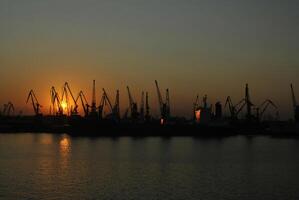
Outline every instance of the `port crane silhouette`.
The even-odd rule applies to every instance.
[[[161,94],[157,80],[155,80],[155,82],[157,93],[159,105],[161,118],[161,123],[164,123],[164,120],[168,120],[170,117],[170,105],[169,94],[169,90],[167,87],[166,92],[166,101],[164,102]]]
[[[53,107],[52,110],[53,108],[53,113],[54,113],[59,116],[62,116],[63,114],[63,108],[61,104],[61,100],[59,95],[54,86],[52,86],[50,91],[51,101]]]
[[[6,116],[10,116],[10,114],[14,112],[15,109],[13,104],[9,101],[8,103],[3,105],[3,109],[1,113],[1,115]]]
[[[76,99],[76,103],[80,98],[81,103],[84,113],[84,114],[86,118],[89,114],[89,109],[90,105],[89,105],[87,100],[83,92],[84,91],[80,91]]]
[[[71,107],[70,110],[70,114],[73,115],[78,115],[78,105],[76,99],[75,99],[73,94],[68,83],[69,82],[65,82],[64,87],[63,85],[63,89],[62,100],[65,96],[66,102],[68,109],[69,110],[70,103],[69,98],[69,94],[71,97],[71,99],[73,103],[74,107]]]
[[[40,108],[42,107],[39,103],[37,98],[33,90],[30,90],[30,91],[27,98],[26,103],[30,102],[28,101],[31,100],[31,101],[35,115],[37,116],[41,116],[42,114],[40,112]]]
[[[256,108],[256,117],[258,121],[262,120],[264,114],[268,107],[271,106],[276,110],[279,108],[274,104],[274,102],[272,100],[268,99],[266,99],[260,106]]]
[[[129,87],[127,86],[128,95],[129,99],[129,109],[131,114],[131,118],[134,120],[138,119],[138,115],[139,116],[137,104],[134,100],[131,94]]]
[[[103,92],[99,107],[98,106],[99,113],[99,117],[102,118],[103,118],[103,113],[104,107],[108,105],[108,106],[109,109],[112,115],[113,111],[113,107],[109,98],[104,88],[102,88]]]
[[[297,121],[298,123],[299,119],[299,105],[297,103],[294,91],[293,86],[294,85],[290,84],[291,90],[292,99],[294,114],[295,121]]]

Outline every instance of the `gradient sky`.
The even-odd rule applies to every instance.
[[[289,83],[293,82],[299,101],[299,3],[295,0],[230,0],[226,1],[206,0],[146,0],[32,0],[0,0],[0,105],[11,99],[18,110],[22,110],[26,113],[29,109],[25,102],[29,90],[34,89],[43,107],[43,112],[48,112],[49,102],[49,89],[53,85],[59,88],[68,80],[75,94],[81,89],[90,97],[92,80],[96,78],[98,100],[100,95],[100,88],[105,87],[112,99],[117,88],[121,91],[121,106],[123,111],[127,106],[126,84],[130,86],[135,99],[139,101],[141,90],[149,91],[153,112],[157,110],[157,98],[154,82],[156,78],[159,82],[161,89],[170,88],[173,113],[179,115],[192,116],[192,105],[197,93],[201,96],[207,94],[211,103],[221,99],[222,103],[229,94],[236,103],[243,96],[245,83],[249,83],[253,103],[260,104],[265,98],[271,98],[279,106],[283,119],[292,116],[292,107],[290,95]]]

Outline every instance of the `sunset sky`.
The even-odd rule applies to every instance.
[[[157,96],[153,80],[157,79],[163,92],[167,86],[170,90],[172,113],[176,115],[192,116],[192,104],[197,94],[201,96],[208,94],[210,104],[220,100],[224,105],[226,97],[230,95],[235,103],[243,97],[245,84],[249,84],[253,103],[260,105],[265,98],[271,98],[279,107],[282,118],[293,117],[289,83],[293,83],[299,101],[299,2],[294,0],[231,0],[227,1],[213,0],[99,0],[0,0],[0,105],[12,100],[17,111],[22,110],[26,113],[30,113],[31,107],[25,103],[30,88],[34,90],[43,106],[42,111],[48,114],[50,87],[55,86],[60,89],[66,80],[68,81],[75,95],[82,89],[90,99],[91,94],[92,80],[95,79],[97,84],[97,97],[99,101],[102,86],[106,89],[114,102],[115,89],[120,89],[122,110],[128,107],[128,97],[126,88],[128,84],[135,98],[139,103],[142,90],[149,91],[152,111],[157,114]]]

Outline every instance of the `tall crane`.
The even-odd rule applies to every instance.
[[[145,116],[144,109],[144,91],[142,91],[141,97],[140,112],[140,116],[143,120],[144,118],[144,114]]]
[[[256,109],[257,112],[256,117],[259,122],[263,117],[263,115],[267,109],[270,105],[277,110],[278,109],[276,105],[269,99],[267,99],[257,108]]]
[[[65,95],[67,103],[67,106],[71,105],[70,104],[68,96],[70,96],[67,94],[70,94],[71,98],[73,102],[74,107],[70,109],[71,116],[72,115],[78,115],[78,107],[76,99],[75,99],[73,94],[68,83],[69,82],[65,82],[63,89],[63,93],[62,98],[63,100],[64,95]]]
[[[56,113],[56,115],[63,115],[63,108],[61,104],[61,100],[59,95],[57,91],[56,91],[54,86],[52,86],[50,92],[51,97],[51,101],[52,105],[53,113]]]
[[[80,98],[82,106],[82,107],[86,118],[89,114],[89,107],[90,107],[83,92],[84,91],[80,91],[77,98],[76,99],[76,103]]]
[[[39,103],[33,90],[30,90],[30,91],[27,98],[26,102],[27,104],[30,99],[33,107],[33,111],[34,110],[36,116],[41,116],[42,114],[40,112],[40,107],[42,107]]]
[[[293,87],[292,83],[290,86],[291,88],[291,92],[293,104],[294,115],[295,121],[297,121],[298,123],[299,119],[299,105],[297,103]]]
[[[90,114],[93,115],[97,115],[97,111],[95,110],[97,110],[96,103],[96,91],[95,84],[95,80],[93,80],[93,84],[92,95],[91,112]]]
[[[138,112],[137,103],[134,101],[129,88],[127,85],[127,89],[129,98],[129,102],[130,106],[128,107],[130,107],[131,117],[133,119],[137,119],[139,114]]]
[[[113,114],[116,120],[120,120],[120,109],[119,100],[120,102],[119,97],[119,90],[117,90],[116,93],[115,101],[112,111],[113,109]]]
[[[227,105],[228,105],[232,120],[234,118],[236,118],[236,109],[232,102],[231,98],[229,95],[226,100],[225,107],[226,109]]]
[[[148,92],[146,92],[145,103],[145,120],[148,120],[146,121],[150,120],[150,112],[149,101]]]
[[[246,102],[245,98],[244,98],[235,105],[233,103],[230,96],[228,96],[226,100],[225,107],[226,109],[227,105],[229,106],[229,110],[231,115],[231,119],[237,119],[239,113],[242,111],[246,104]]]
[[[157,80],[155,80],[155,83],[157,91],[158,98],[160,110],[161,118],[161,124],[163,124],[165,119],[166,121],[170,116],[170,104],[169,95],[169,91],[170,90],[166,89],[166,101],[164,102],[161,94]]]
[[[5,116],[10,116],[11,112],[14,112],[15,108],[14,110],[14,105],[9,101],[8,103],[3,105],[3,110],[1,114],[3,114]]]
[[[247,120],[251,120],[252,116],[251,111],[251,109],[253,105],[250,99],[249,93],[249,89],[248,84],[246,84],[245,93],[245,102],[247,110],[247,112],[246,116]]]
[[[99,117],[102,118],[103,116],[103,110],[105,105],[109,105],[108,106],[112,114],[113,110],[113,108],[110,100],[104,88],[103,89],[103,93],[100,104],[99,109]]]

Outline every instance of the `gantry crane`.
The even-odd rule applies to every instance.
[[[63,114],[63,108],[61,104],[61,100],[59,95],[57,91],[56,91],[54,86],[52,86],[50,91],[51,99],[52,106],[53,112],[54,113],[57,115],[62,116]]]
[[[231,115],[231,119],[236,119],[238,118],[238,114],[242,111],[246,104],[245,100],[244,98],[235,105],[233,103],[230,96],[228,96],[226,100],[225,107],[226,109],[227,105],[229,106],[229,110]]]
[[[145,107],[144,102],[144,91],[142,91],[141,98],[140,111],[140,115],[141,119],[144,119],[145,114],[144,111],[144,105]]]
[[[26,102],[27,104],[30,99],[31,101],[35,115],[37,116],[41,116],[42,114],[40,112],[40,107],[42,107],[39,103],[37,98],[33,90],[30,90],[30,91],[27,98]]]
[[[110,109],[111,115],[113,112],[113,108],[110,100],[104,88],[103,89],[103,94],[101,99],[99,109],[98,107],[99,113],[99,117],[102,118],[103,118],[103,114],[104,106],[108,105],[109,111]]]
[[[146,92],[145,105],[145,110],[146,108],[145,115],[145,120],[148,121],[150,120],[150,112],[149,101],[148,92]]]
[[[270,105],[277,110],[278,109],[276,105],[269,99],[267,99],[257,108],[256,109],[256,117],[258,121],[262,120],[263,116],[263,115],[267,109]]]
[[[225,108],[228,104],[231,115],[232,120],[233,119],[237,119],[238,114],[242,111],[245,106],[246,106],[247,111],[246,114],[246,118],[247,120],[251,120],[252,119],[252,115],[251,111],[252,107],[253,106],[255,105],[251,102],[249,94],[249,89],[248,84],[246,84],[245,91],[245,97],[235,105],[233,104],[231,99],[230,96],[228,96],[225,104]]]
[[[71,98],[73,102],[74,107],[72,108],[71,106],[70,110],[70,114],[73,115],[78,115],[78,107],[76,99],[75,99],[73,94],[68,83],[69,82],[65,82],[63,89],[63,93],[62,98],[63,99],[65,95],[67,106],[68,108],[70,104],[69,99],[69,93],[71,97]],[[69,108],[68,109],[69,111]]]
[[[120,108],[119,101],[120,103],[119,96],[119,90],[117,90],[116,93],[115,102],[113,108],[113,114],[116,120],[120,120]]]
[[[84,95],[83,91],[80,91],[76,99],[76,103],[80,98],[82,106],[84,113],[84,114],[86,118],[89,114],[89,107],[90,107],[87,100],[86,99],[85,95]]]
[[[292,83],[290,86],[291,88],[291,92],[293,105],[294,115],[295,121],[297,121],[298,123],[299,119],[299,105],[297,103],[293,87]]]
[[[252,116],[251,111],[252,106],[253,106],[255,105],[251,102],[249,94],[249,89],[248,84],[246,84],[245,93],[245,105],[246,103],[247,112],[246,116],[247,120],[251,120]]]
[[[130,92],[130,90],[128,86],[127,87],[128,94],[129,100],[129,106],[131,114],[131,118],[135,120],[137,119],[139,115],[138,111],[137,104],[134,100]]]
[[[9,101],[8,103],[3,105],[3,110],[1,114],[4,116],[10,116],[11,112],[14,112],[15,108],[14,110],[14,105]]]
[[[157,91],[158,98],[160,110],[161,118],[161,124],[164,124],[166,119],[170,118],[170,106],[169,93],[169,89],[166,89],[166,101],[164,102],[159,88],[157,80],[155,80],[155,83]]]
[[[97,115],[97,111],[96,100],[96,91],[95,80],[93,80],[92,96],[91,108],[91,112],[88,114],[94,117],[98,116]]]

